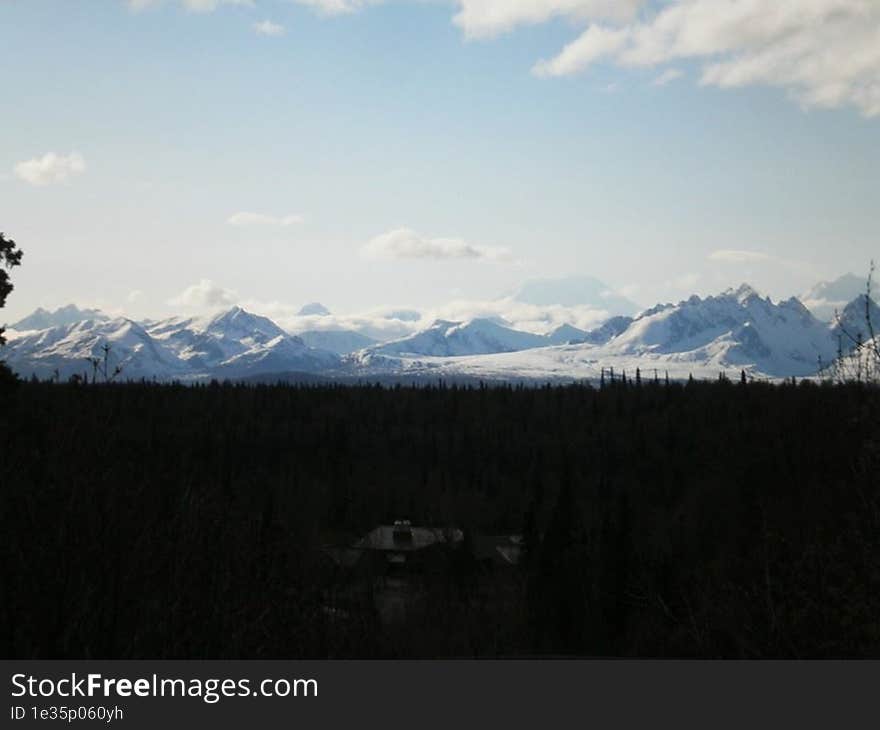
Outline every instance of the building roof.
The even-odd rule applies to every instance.
[[[397,524],[395,525],[380,525],[356,542],[353,547],[365,550],[390,551],[398,553],[415,551],[439,544],[454,544],[463,540],[463,534],[461,530],[454,528],[440,528],[412,526],[408,524]]]

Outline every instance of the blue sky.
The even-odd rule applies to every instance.
[[[0,68],[5,110],[0,121],[0,227],[27,252],[3,319],[71,301],[149,317],[236,300],[272,314],[318,299],[337,312],[387,306],[437,307],[450,300],[486,301],[533,277],[589,273],[646,305],[724,289],[745,279],[775,298],[799,293],[818,280],[865,269],[879,247],[880,60],[871,55],[871,40],[880,38],[880,14],[853,0],[854,15],[832,31],[822,10],[839,19],[843,0],[805,0],[815,15],[775,16],[767,2],[741,1],[769,29],[757,38],[742,32],[739,18],[707,28],[700,5],[737,6],[734,0],[684,0],[658,4],[631,0],[631,15],[609,15],[602,0],[476,0],[379,3],[365,7],[277,0],[231,3],[168,0],[137,9],[122,0],[73,3],[56,0],[0,0],[6,62]],[[678,4],[691,14],[660,23],[657,16]],[[657,35],[673,21],[680,23],[675,39]],[[837,52],[835,63],[812,63]]]

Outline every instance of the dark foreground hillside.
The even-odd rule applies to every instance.
[[[574,655],[720,657],[880,657],[880,393],[859,387],[708,384],[518,389],[267,387],[76,386],[24,383],[0,396],[0,650],[4,657],[200,658]],[[326,545],[350,545],[375,526],[406,518],[416,524],[458,528],[463,536],[421,584],[422,599],[398,622],[381,621],[369,601],[337,603],[333,595],[357,596],[356,582],[327,557]],[[523,553],[517,565],[493,572],[473,558],[482,535],[521,534]]]

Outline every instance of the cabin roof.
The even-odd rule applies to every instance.
[[[423,549],[434,545],[448,543],[453,544],[463,539],[463,534],[461,530],[453,528],[446,528],[424,527],[405,525],[380,525],[356,542],[353,547],[365,550],[371,550],[401,552],[411,552]]]

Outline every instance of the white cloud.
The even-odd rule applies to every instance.
[[[470,259],[512,262],[512,257],[508,249],[501,247],[490,247],[475,245],[458,238],[427,238],[408,228],[399,228],[375,237],[362,248],[362,253],[369,258],[392,259]]]
[[[652,83],[656,86],[664,86],[677,79],[682,77],[684,73],[680,70],[675,68],[670,68],[663,71]]]
[[[331,15],[339,15],[352,13],[360,10],[367,6],[380,4],[384,0],[292,0],[294,3],[312,8],[324,14]]]
[[[253,24],[252,29],[258,34],[273,37],[278,37],[284,35],[286,31],[284,26],[273,22],[267,19]]]
[[[72,152],[68,155],[57,155],[52,151],[40,157],[17,163],[13,169],[15,175],[23,181],[36,186],[42,186],[57,183],[63,183],[72,177],[83,173],[87,167],[82,155],[77,152]]]
[[[714,261],[728,263],[747,263],[769,261],[775,259],[770,255],[763,252],[744,250],[723,249],[725,250],[716,250],[709,254],[708,259]]]
[[[589,26],[582,35],[554,58],[540,63],[535,70],[542,75],[562,75],[579,72],[602,58],[624,66],[653,67],[683,58],[703,62],[700,84],[727,88],[762,85],[784,88],[806,107],[856,106],[866,117],[880,116],[880,3],[873,0],[728,0],[671,0],[637,22]]]
[[[566,307],[559,305],[541,306],[524,303],[510,298],[489,301],[473,300],[456,300],[424,312],[420,327],[437,319],[456,321],[466,321],[476,318],[494,318],[503,320],[506,325],[514,329],[542,334],[546,333],[563,324],[569,324],[587,331],[600,325],[609,318],[610,314],[604,310],[584,306]]]
[[[519,26],[540,24],[556,18],[575,20],[594,18],[615,20],[623,22],[632,19],[645,0],[452,0],[457,9],[453,19],[454,24],[462,30],[468,38],[489,38],[510,31]],[[370,6],[382,4],[387,0],[291,0],[297,4],[306,6],[328,15],[338,15],[356,12]]]
[[[212,12],[222,5],[250,7],[254,7],[254,0],[179,0],[180,4],[187,10],[191,12],[202,13],[207,13]],[[128,6],[135,11],[140,11],[158,5],[163,4],[166,0],[128,0]]]
[[[252,225],[265,226],[289,226],[302,223],[304,220],[302,216],[298,215],[275,216],[257,213],[241,211],[234,214],[227,219],[227,224],[237,226],[248,226]]]
[[[294,334],[314,330],[352,330],[377,340],[388,340],[406,336],[419,329],[425,324],[419,317],[405,320],[395,316],[396,312],[391,308],[378,308],[349,314],[335,313],[328,315],[298,315],[299,307],[280,302],[246,301],[240,304],[247,310],[269,317],[284,329]]]
[[[142,299],[144,292],[139,289],[131,290],[127,296],[127,301],[131,303],[137,302]]]
[[[233,291],[224,288],[207,279],[202,279],[201,281],[188,287],[178,295],[172,298],[168,303],[173,306],[181,306],[191,308],[207,308],[234,305],[238,300],[238,295]]]
[[[628,34],[626,30],[618,30],[592,25],[577,39],[564,47],[562,51],[555,57],[549,60],[541,60],[533,67],[533,73],[539,77],[563,76],[575,73],[583,69],[601,57],[615,52],[621,48],[627,40]]]
[[[610,316],[607,311],[585,307],[541,306],[527,304],[508,298],[495,300],[456,300],[437,307],[419,310],[409,307],[382,307],[349,314],[335,313],[328,315],[297,316],[298,307],[278,302],[246,301],[240,303],[245,309],[270,318],[286,330],[295,334],[312,330],[353,330],[378,340],[388,340],[403,337],[425,328],[436,320],[467,321],[476,318],[492,318],[501,320],[514,329],[542,334],[549,332],[563,324],[570,324],[586,331],[600,325]]]
[[[632,19],[644,0],[455,0],[459,10],[452,21],[470,38],[486,38],[507,32],[518,26],[540,24],[558,17],[574,20],[591,19],[603,19],[625,21]]]

